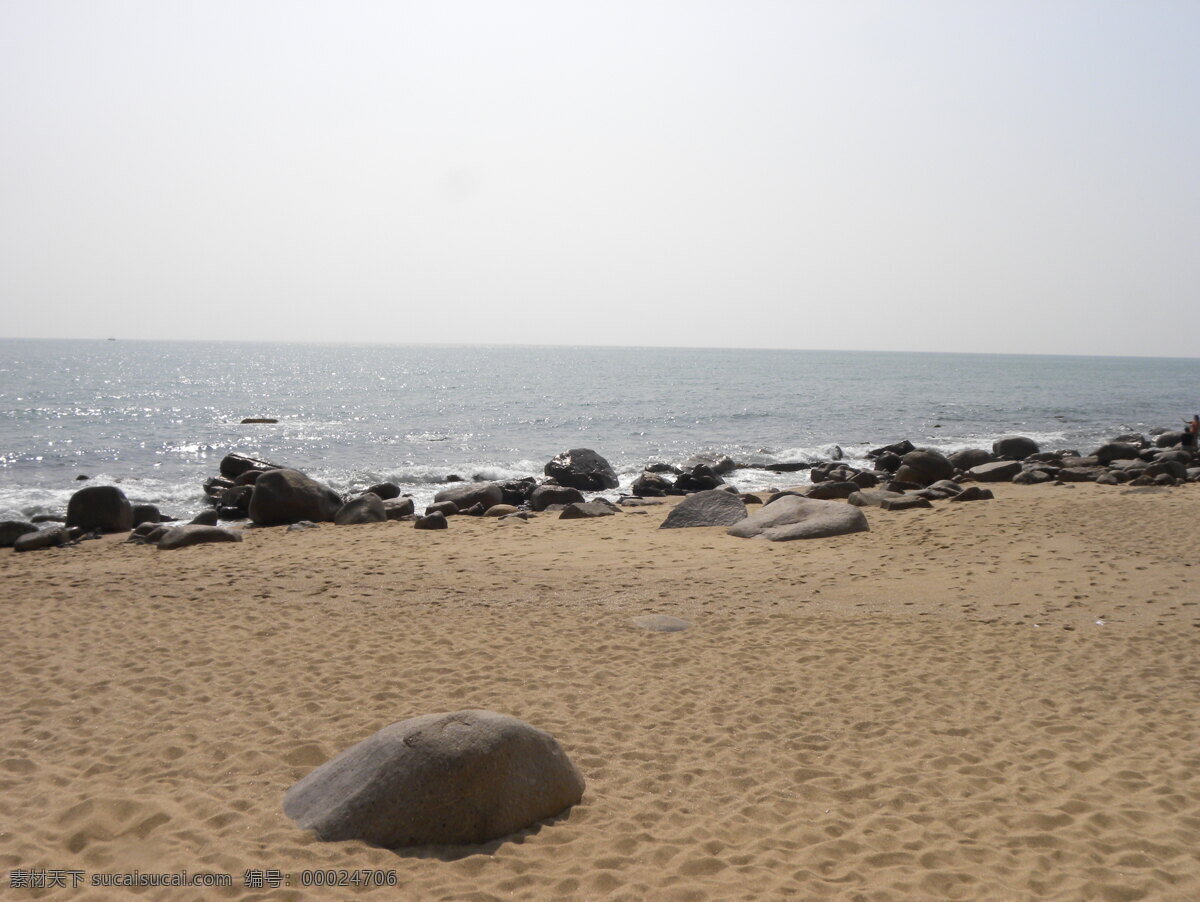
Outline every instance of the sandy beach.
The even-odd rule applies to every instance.
[[[123,543],[120,536],[24,555],[1,551],[4,708],[0,712],[0,862],[6,898],[337,899],[353,896],[423,900],[563,899],[694,900],[1193,900],[1200,897],[1200,547],[1197,484],[1162,490],[1076,484],[996,487],[997,499],[900,512],[867,511],[870,532],[788,544],[729,538],[721,528],[658,530],[666,504],[593,520],[452,518],[446,532],[419,531],[402,522],[309,530],[247,529],[244,542],[165,551]],[[420,714],[479,707],[517,716],[555,735],[588,781],[583,801],[557,821],[486,846],[389,851],[354,842],[322,843],[284,817],[282,794],[315,766],[387,724]],[[233,887],[10,889],[10,873],[38,869],[115,872],[230,873]],[[395,871],[397,887],[303,888],[300,873],[320,869]],[[631,621],[652,612],[691,620],[686,633],[646,632]],[[246,871],[280,871],[282,888],[246,886]]]

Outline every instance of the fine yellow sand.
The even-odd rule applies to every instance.
[[[23,556],[1,551],[0,866],[4,898],[511,899],[1200,900],[1200,523],[1200,486],[1150,492],[1085,485],[999,488],[996,500],[893,513],[868,510],[870,533],[788,544],[730,538],[720,529],[657,530],[667,507],[580,521],[453,518],[447,532],[418,532],[405,523],[246,532],[245,542],[163,551],[107,539]],[[482,848],[388,851],[353,842],[323,843],[293,825],[280,810],[284,791],[316,765],[383,726],[417,714],[481,707],[518,716],[556,736],[588,780],[583,802],[558,821]],[[211,871],[234,875],[233,888],[10,890],[8,871],[51,868],[100,873]],[[394,870],[397,888],[301,888],[304,869]],[[630,623],[644,613],[676,614],[695,623],[687,633],[652,633]],[[250,870],[279,869],[291,888],[247,889],[242,877]]]

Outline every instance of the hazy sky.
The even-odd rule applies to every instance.
[[[1200,356],[1200,3],[1146,0],[883,2],[496,2],[233,2],[0,0],[0,336],[727,346]]]

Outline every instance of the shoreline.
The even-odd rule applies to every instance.
[[[1199,607],[1190,599],[1200,539],[1189,524],[1200,489],[1191,484],[1153,491],[1087,484],[994,487],[995,500],[904,511],[867,510],[871,532],[790,543],[732,539],[721,528],[657,529],[674,501],[592,520],[451,518],[448,531],[422,533],[403,521],[288,532],[284,526],[246,530],[244,542],[160,552],[112,537],[31,555],[0,551],[9,600],[0,622],[14,651],[0,667],[11,697],[0,734],[4,869],[43,867],[109,871],[219,871],[236,875],[230,890],[172,890],[169,899],[258,897],[240,883],[245,869],[373,868],[396,871],[401,893],[413,898],[898,899],[1189,899],[1200,893],[1200,734]],[[383,851],[357,842],[319,843],[282,815],[282,793],[311,769],[378,728],[409,716],[482,707],[522,718],[556,736],[588,780],[583,801],[557,821],[486,846]],[[693,622],[685,633],[651,633],[631,625],[642,614],[670,614]],[[272,898],[342,898],[346,891],[292,886]],[[122,898],[98,887],[71,898]],[[394,899],[395,887],[357,891]]]

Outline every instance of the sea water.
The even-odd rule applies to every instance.
[[[343,492],[391,480],[423,506],[451,474],[470,480],[540,476],[546,461],[567,448],[591,447],[612,462],[625,489],[649,461],[680,463],[694,455],[729,455],[740,463],[815,462],[840,453],[855,462],[871,447],[904,439],[945,451],[990,445],[1002,434],[1030,435],[1044,448],[1090,450],[1118,433],[1179,427],[1200,408],[1200,359],[707,349],[31,340],[0,339],[0,518],[62,512],[81,474],[96,483],[119,483],[132,501],[157,503],[168,515],[189,516],[205,507],[201,485],[231,450],[296,467]],[[751,466],[729,477],[741,490],[804,483],[805,473],[778,474]],[[278,424],[241,424],[248,417],[277,418]]]

